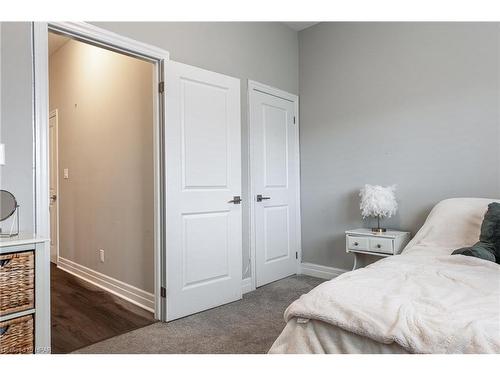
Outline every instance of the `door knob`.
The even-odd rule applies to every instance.
[[[270,197],[266,197],[260,194],[258,194],[256,198],[257,203],[258,202],[262,202],[264,200],[268,200],[272,198]]]
[[[50,197],[50,201],[51,199],[54,203],[56,201],[57,197],[57,195],[56,194],[52,194]]]
[[[234,196],[232,200],[228,201],[228,203],[239,204],[240,204],[242,200],[240,196]]]

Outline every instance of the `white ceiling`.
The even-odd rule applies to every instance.
[[[310,27],[320,22],[282,22],[292,29],[296,31],[300,31]]]
[[[67,42],[71,39],[61,35],[50,32],[48,34],[48,38],[49,56],[56,52],[59,49]]]

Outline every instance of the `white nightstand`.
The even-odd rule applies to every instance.
[[[355,258],[353,269],[354,271],[357,267],[358,261],[358,254],[365,254],[383,257],[399,254],[410,240],[410,232],[388,230],[385,232],[379,233],[375,233],[366,228],[350,230],[345,232],[346,236],[346,252],[350,252],[354,254]]]

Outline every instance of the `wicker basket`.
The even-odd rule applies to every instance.
[[[28,315],[22,317],[0,322],[0,354],[30,354],[34,352],[34,342],[33,315]]]
[[[4,315],[29,309],[34,308],[34,255],[33,251],[24,252],[0,255],[0,315]]]

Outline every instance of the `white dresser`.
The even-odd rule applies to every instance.
[[[0,238],[0,353],[10,353],[14,354],[23,353],[50,353],[50,248],[48,240],[31,235],[22,233],[17,236],[9,238]]]
[[[410,232],[403,231],[389,230],[379,233],[366,228],[360,228],[346,231],[346,252],[353,253],[355,257],[353,269],[354,271],[356,269],[359,263],[359,254],[363,254],[381,257],[385,257],[400,254],[401,252],[409,241],[411,236]]]

